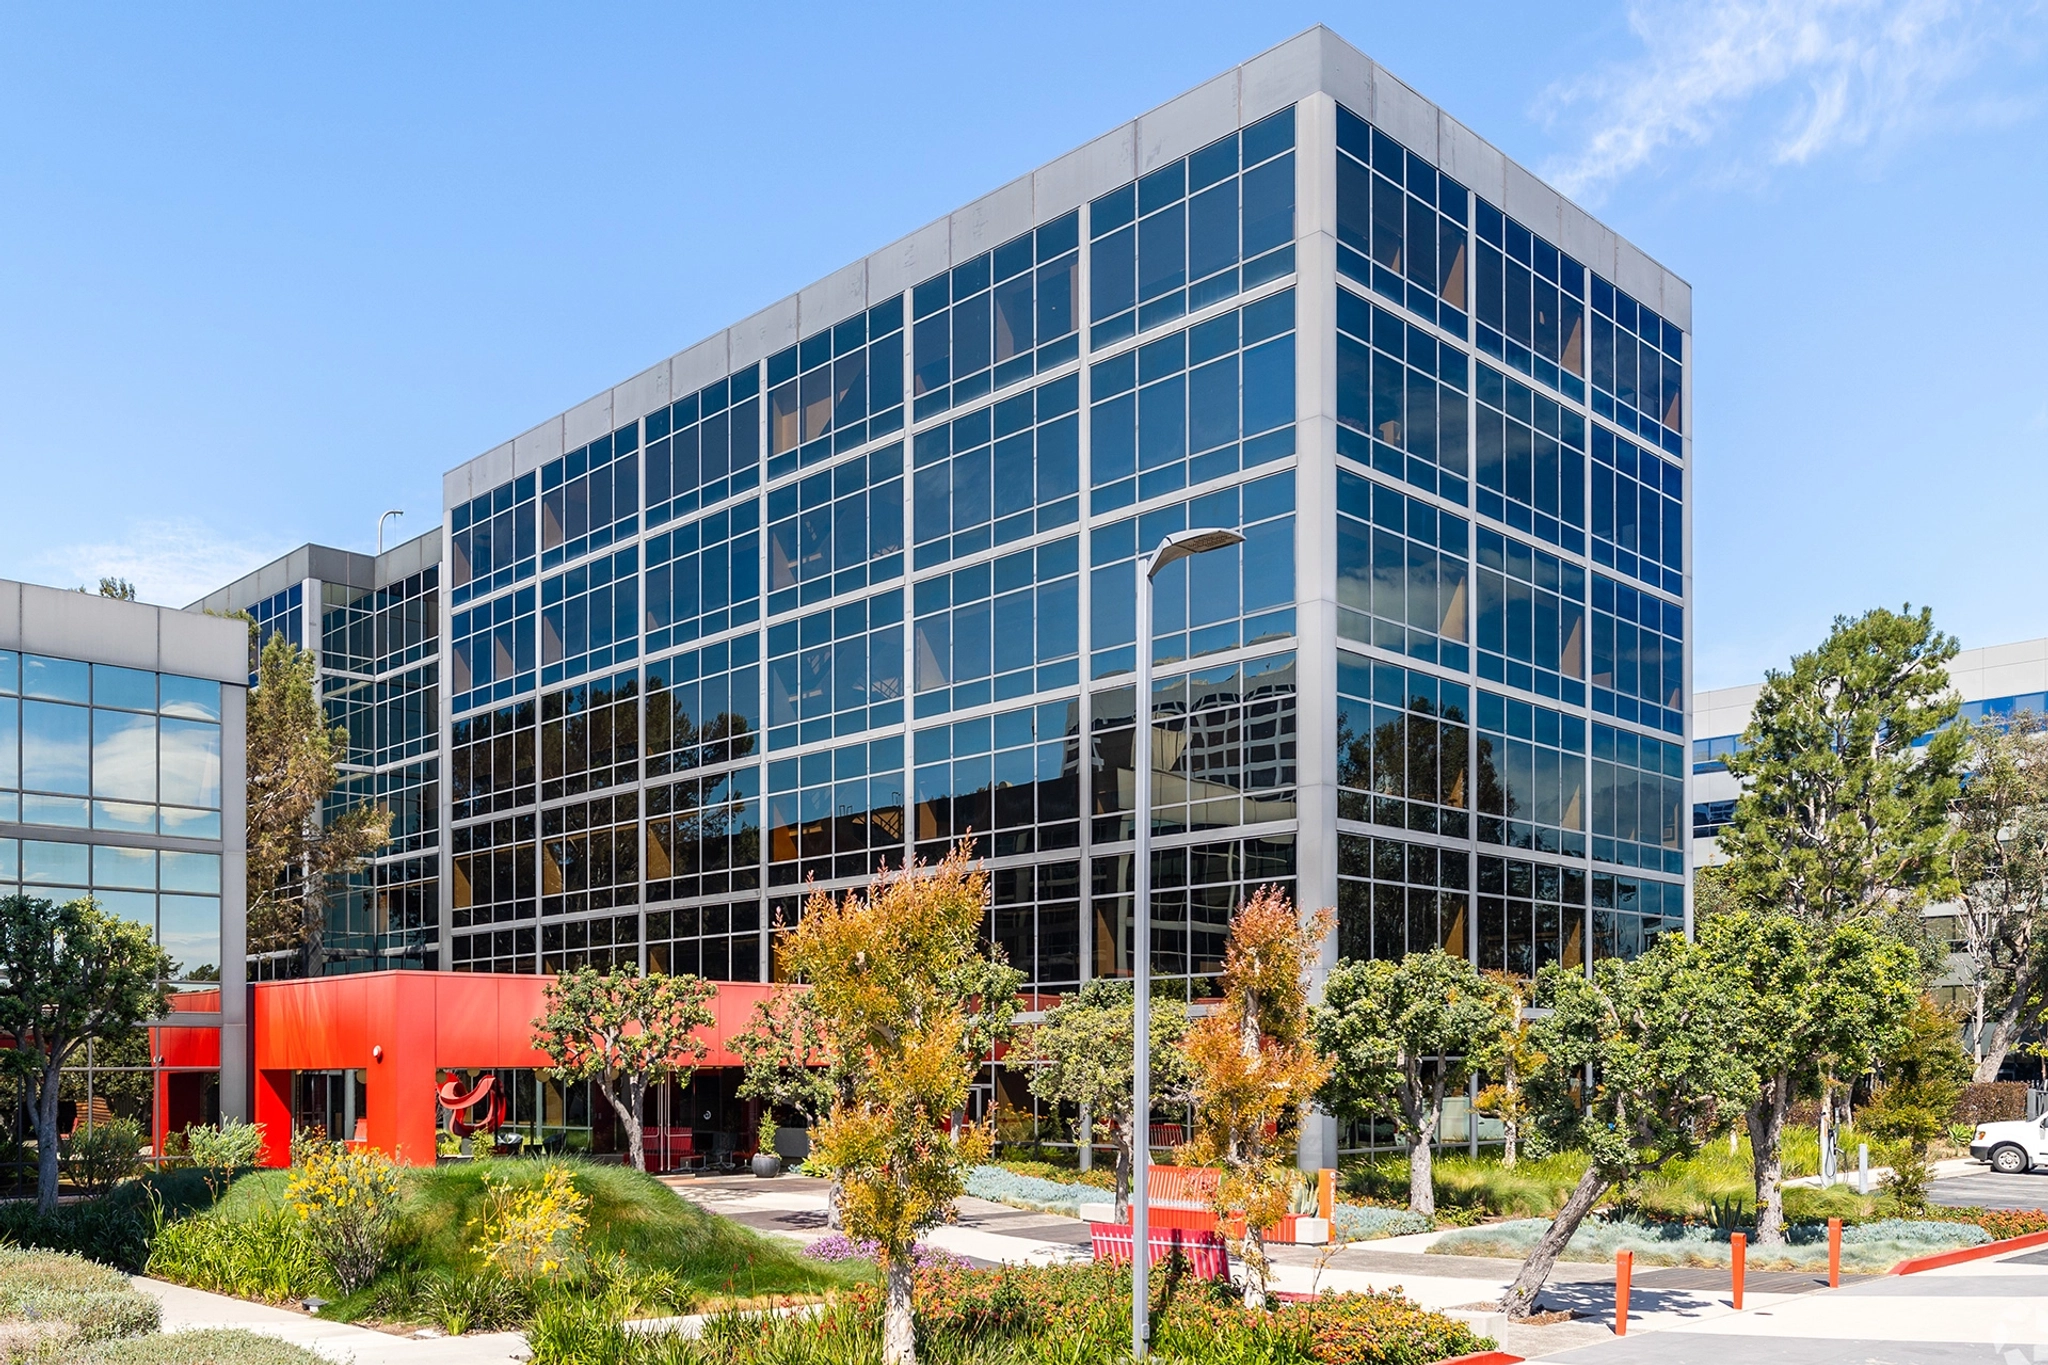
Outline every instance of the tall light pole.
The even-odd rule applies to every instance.
[[[402,517],[405,513],[399,509],[392,509],[384,512],[379,519],[377,529],[377,554],[381,555],[383,551],[383,542],[385,522],[392,517]]]
[[[1135,941],[1133,952],[1134,1016],[1132,1120],[1135,1128],[1132,1217],[1133,1247],[1133,1356],[1142,1360],[1149,1351],[1149,1214],[1148,1205],[1151,1093],[1149,1044],[1150,986],[1150,835],[1153,756],[1152,698],[1153,600],[1156,575],[1169,564],[1202,553],[1241,544],[1245,538],[1235,530],[1203,527],[1169,534],[1140,564],[1141,574],[1136,601],[1136,728],[1134,734],[1134,797],[1135,849],[1134,853]]]

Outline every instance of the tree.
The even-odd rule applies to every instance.
[[[1314,1012],[1316,1043],[1335,1065],[1323,1099],[1339,1115],[1368,1118],[1391,1109],[1409,1152],[1411,1210],[1427,1217],[1435,1214],[1431,1149],[1441,1122],[1446,1090],[1465,1076],[1468,1055],[1497,1024],[1500,1008],[1493,988],[1466,959],[1434,949],[1391,960],[1341,961],[1325,983],[1323,1002]]]
[[[1918,910],[1927,898],[1950,890],[1956,831],[1949,818],[1967,745],[1946,671],[1957,644],[1934,628],[1929,610],[1894,612],[1879,607],[1853,619],[1840,616],[1819,648],[1793,657],[1789,671],[1769,671],[1740,746],[1725,762],[1744,787],[1731,822],[1718,837],[1728,867],[1718,889],[1723,904],[1779,913],[1822,928],[1857,919],[1873,921],[1904,941],[1919,937]],[[1807,1053],[1774,1047],[1779,1064],[1762,1072],[1750,1124],[1759,1188],[1775,1189],[1782,1121],[1769,1116],[1789,1099],[1792,1067]],[[1759,1207],[1759,1242],[1771,1242],[1780,1235],[1775,1194]],[[1817,964],[1769,963],[1763,972],[1819,981]],[[1825,1064],[1819,1069],[1824,1117],[1832,1112],[1836,1074]],[[1812,1027],[1826,1033],[1835,1027],[1822,1013],[1805,1015]],[[1782,1032],[1758,1035],[1766,1045],[1784,1042]]]
[[[836,1076],[823,1027],[807,991],[786,991],[759,1002],[747,1026],[730,1040],[730,1048],[742,1063],[743,1077],[737,1092],[740,1097],[760,1100],[765,1106],[795,1110],[810,1128],[828,1113],[842,1076]]]
[[[1756,1083],[1753,1070],[1740,1048],[1740,993],[1732,974],[1678,935],[1663,935],[1647,953],[1632,961],[1602,959],[1590,973],[1553,963],[1536,980],[1535,1004],[1551,1012],[1531,1023],[1531,1041],[1545,1060],[1531,1079],[1530,1100],[1541,1129],[1553,1144],[1584,1149],[1589,1157],[1587,1169],[1501,1299],[1501,1310],[1517,1320],[1534,1313],[1537,1295],[1580,1224],[1612,1184],[1653,1171],[1672,1159],[1687,1158],[1745,1107]]]
[[[127,601],[138,601],[138,591],[132,582],[122,577],[112,576],[103,576],[98,580],[97,595],[106,598]],[[84,593],[89,591],[82,586],[78,591]]]
[[[1758,1245],[1781,1245],[1785,1242],[1782,1176],[1782,1137],[1787,1109],[1800,1082],[1819,1075],[1857,1075],[1896,1040],[1900,1024],[1919,992],[1920,964],[1912,949],[1867,918],[1825,926],[1787,913],[1727,912],[1699,926],[1699,941],[1707,953],[1726,970],[1737,992],[1740,1045],[1758,1075],[1759,1091],[1747,1108],[1746,1121],[1751,1139]]]
[[[556,977],[545,990],[543,1015],[533,1021],[535,1047],[550,1058],[552,1075],[559,1080],[594,1081],[628,1134],[630,1160],[636,1169],[646,1170],[641,1107],[649,1084],[672,1079],[685,1085],[708,1050],[696,1031],[716,1022],[706,1002],[716,994],[714,985],[694,976],[640,975],[625,969],[606,974],[581,966]]]
[[[1119,1219],[1124,1215],[1136,1161],[1150,1159],[1149,1114],[1134,1113],[1134,991],[1130,981],[1096,977],[1047,1013],[1043,1022],[1029,1031],[1012,1064],[1028,1067],[1031,1093],[1050,1104],[1072,1104],[1085,1115],[1095,1131],[1076,1134],[1081,1142],[1093,1141],[1098,1132],[1107,1136],[1116,1147],[1115,1202]],[[1185,1102],[1188,1076],[1183,1045],[1189,1024],[1185,1002],[1155,993],[1149,1016],[1152,1105]]]
[[[2041,927],[2048,916],[2048,725],[2030,712],[2003,721],[1992,719],[1969,729],[1969,776],[1954,807],[1959,836],[1952,846],[1952,871],[1957,888],[1955,921],[1970,975],[1972,1052],[1976,1082],[1995,1081],[2022,1024],[2026,1007],[2040,986],[2048,933]]]
[[[314,657],[279,635],[272,635],[262,648],[258,664],[258,686],[249,693],[247,720],[247,861],[249,949],[253,952],[299,950],[306,975],[317,975],[323,965],[325,908],[330,880],[359,863],[388,841],[392,817],[388,807],[359,805],[323,818],[322,805],[336,784],[336,761],[347,753],[347,730],[342,726],[329,727],[316,695]]]
[[[1862,1121],[1874,1136],[1907,1143],[1909,1158],[1895,1162],[1890,1187],[1904,1215],[1925,1214],[1927,1201],[1927,1147],[1932,1140],[1943,1135],[1954,1118],[1971,1066],[1957,1039],[1957,1020],[1925,996],[1918,998],[1880,1066],[1880,1079],[1873,1101],[1863,1109]]]
[[[1516,1167],[1522,1126],[1530,1114],[1525,1081],[1543,1062],[1531,1039],[1526,1014],[1531,986],[1527,979],[1505,971],[1489,971],[1481,975],[1491,988],[1487,997],[1494,1010],[1488,1026],[1479,1034],[1468,1055],[1469,1065],[1490,1081],[1476,1096],[1474,1108],[1479,1113],[1500,1119],[1504,1127],[1503,1168]]]
[[[1268,885],[1259,889],[1233,919],[1225,953],[1222,1004],[1188,1029],[1185,1047],[1194,1104],[1194,1137],[1177,1155],[1184,1164],[1222,1168],[1215,1204],[1220,1216],[1242,1215],[1245,1225],[1240,1252],[1247,1274],[1247,1299],[1256,1306],[1264,1304],[1270,1268],[1263,1250],[1262,1230],[1287,1214],[1295,1175],[1287,1158],[1302,1113],[1330,1073],[1311,1036],[1308,969],[1334,918],[1328,909],[1303,919],[1283,891]]]
[[[911,1302],[914,1242],[920,1233],[948,1219],[970,1169],[988,1155],[993,1141],[984,1126],[956,1124],[988,1042],[1009,1028],[1018,974],[979,947],[989,900],[987,875],[972,863],[963,843],[937,864],[882,873],[866,890],[837,897],[814,891],[787,941],[785,959],[809,988],[828,1051],[846,1061],[848,1083],[814,1136],[813,1159],[840,1183],[844,1226],[851,1237],[876,1241],[885,1273],[884,1360],[891,1365],[912,1365],[916,1359]]]
[[[0,974],[7,986],[0,994],[0,1030],[24,1079],[38,1145],[38,1208],[46,1214],[57,1208],[60,1151],[58,1125],[61,1071],[94,1040],[120,1038],[167,1010],[170,961],[147,927],[106,914],[88,897],[58,905],[42,898],[16,895],[0,899]]]

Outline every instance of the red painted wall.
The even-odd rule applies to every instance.
[[[255,1076],[254,1119],[266,1129],[265,1164],[287,1165],[291,1127],[291,1072],[305,1070],[360,1070],[366,1073],[368,1143],[407,1164],[431,1164],[435,1159],[435,1084],[438,1070],[457,1068],[540,1067],[548,1060],[532,1046],[532,1021],[541,1014],[548,978],[527,975],[395,971],[258,984],[252,990],[251,1026]],[[716,1022],[699,1033],[708,1048],[702,1066],[738,1066],[724,1041],[744,1028],[758,1002],[789,988],[772,984],[721,983],[710,1006]]]

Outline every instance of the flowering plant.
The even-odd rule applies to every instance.
[[[478,1247],[489,1265],[513,1280],[527,1280],[580,1267],[584,1256],[580,1238],[587,1227],[590,1198],[577,1190],[568,1166],[551,1162],[543,1167],[538,1181],[523,1184],[511,1177],[485,1176],[486,1210],[476,1222]]]
[[[294,1145],[295,1162],[286,1190],[287,1203],[297,1213],[311,1241],[328,1262],[343,1293],[351,1293],[372,1281],[384,1265],[398,1218],[400,1174],[388,1156],[374,1150],[352,1150],[340,1144],[308,1143]]]

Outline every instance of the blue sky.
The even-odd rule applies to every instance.
[[[2048,97],[2043,6],[1935,0],[1713,0],[1459,6],[1328,5],[1180,3],[990,6],[10,6],[0,10],[0,463],[13,535],[0,542],[0,575],[67,584],[118,572],[175,605],[307,539],[367,550],[380,511],[403,507],[402,535],[433,524],[443,470],[1301,29],[1323,21],[1692,282],[1697,296],[1696,685],[1741,683],[1818,638],[1835,613],[1923,601],[1968,646],[2048,634],[2036,569],[2048,468]]]

